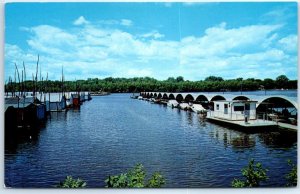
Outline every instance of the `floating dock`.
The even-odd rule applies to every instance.
[[[278,127],[278,125],[276,122],[263,120],[259,119],[254,120],[250,120],[246,122],[244,121],[230,120],[219,118],[207,116],[207,120],[208,120],[212,122],[228,126],[245,130],[262,129],[273,129]]]

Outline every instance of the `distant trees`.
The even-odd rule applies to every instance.
[[[267,79],[264,79],[263,83],[264,81],[264,88],[267,89],[274,89],[276,85],[275,86],[275,81],[269,78],[265,78]]]
[[[224,80],[223,77],[211,76],[199,81],[190,81],[186,80],[181,76],[175,77],[170,77],[166,80],[161,81],[148,77],[118,78],[108,77],[103,79],[93,78],[88,78],[87,80],[67,81],[66,80],[63,85],[60,81],[50,81],[50,80],[37,83],[38,91],[57,92],[61,92],[63,88],[66,91],[96,91],[119,92],[138,92],[147,91],[170,92],[201,92],[205,91],[209,92],[220,91],[240,91],[241,89],[244,91],[250,91],[262,89],[297,89],[297,80],[289,80],[285,75],[280,75],[274,80],[267,78],[263,80],[251,78],[247,79],[240,78]],[[23,85],[15,82],[10,81],[5,84],[5,92],[19,91]],[[25,81],[27,91],[32,91],[35,86],[34,81]]]
[[[210,76],[204,79],[206,80],[203,81],[224,81],[224,79],[222,77]]]
[[[276,84],[278,88],[283,88],[287,87],[289,80],[285,75],[281,75],[277,77],[276,80]]]
[[[184,80],[185,79],[181,76],[178,76],[176,79],[177,82],[183,82]]]

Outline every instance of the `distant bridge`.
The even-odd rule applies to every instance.
[[[228,94],[206,93],[176,93],[156,92],[141,92],[140,95],[146,98],[153,98],[169,100],[173,99],[178,101],[179,102],[190,102],[202,104],[203,103],[213,103],[214,101],[223,100],[229,101],[238,100],[250,100],[257,101],[257,108],[270,105],[273,108],[295,108],[297,111],[298,109],[297,97],[290,97],[282,95],[268,95],[264,96],[254,95],[238,95]]]

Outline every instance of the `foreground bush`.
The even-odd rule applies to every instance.
[[[144,170],[144,168],[142,164],[137,164],[134,168],[130,170],[126,173],[123,173],[119,175],[110,176],[105,180],[106,186],[106,187],[111,188],[142,188],[146,187],[151,188],[159,188],[165,184],[165,180],[163,176],[158,172],[155,172],[148,181],[145,181],[146,174]]]
[[[238,188],[247,187],[257,187],[259,186],[261,181],[264,181],[268,179],[267,174],[266,176],[267,169],[264,169],[261,164],[262,163],[258,163],[254,164],[254,159],[251,159],[249,162],[248,166],[242,169],[242,174],[245,178],[245,180],[234,179],[232,182],[232,187]]]
[[[287,186],[297,186],[297,166],[290,161],[292,160],[288,160],[288,164],[291,168],[291,170],[286,176],[287,182],[288,180]]]
[[[82,181],[84,180],[78,179],[73,179],[72,176],[67,176],[65,180],[59,183],[60,184],[56,186],[59,188],[82,188],[86,187],[86,182]]]

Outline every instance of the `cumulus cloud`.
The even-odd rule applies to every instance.
[[[79,26],[80,25],[89,24],[89,20],[88,22],[83,16],[81,16],[73,22],[73,24]]]
[[[206,29],[202,36],[190,36],[184,37],[180,40],[167,40],[165,36],[156,30],[141,34],[130,33],[120,29],[121,25],[129,26],[134,23],[129,20],[119,20],[119,26],[105,28],[90,22],[88,26],[83,16],[77,19],[78,28],[65,29],[48,25],[42,25],[31,27],[26,27],[26,33],[29,33],[28,50],[24,50],[15,45],[6,44],[5,50],[6,74],[13,75],[13,68],[6,64],[11,64],[18,59],[24,60],[31,64],[33,70],[38,52],[41,57],[42,72],[49,72],[49,79],[59,79],[61,66],[64,65],[67,79],[95,77],[101,78],[111,76],[119,77],[150,76],[160,79],[164,79],[168,77],[181,75],[190,80],[197,80],[202,79],[212,74],[226,78],[247,77],[271,77],[276,76],[284,72],[289,73],[294,72],[297,61],[297,56],[288,53],[296,50],[297,35],[293,34],[286,37],[279,37],[277,31],[283,26],[279,25],[251,25],[234,28],[229,28],[225,22]],[[21,65],[22,61],[16,61]]]
[[[150,32],[145,34],[141,35],[141,37],[148,38],[152,38],[157,39],[162,38],[166,35],[161,34],[156,30],[154,30]]]
[[[297,52],[297,50],[298,40],[297,35],[290,35],[288,36],[283,38],[278,41],[278,42],[283,49],[289,52]]]
[[[126,26],[132,26],[133,24],[134,23],[130,20],[126,19],[122,19],[120,23],[121,25]]]

